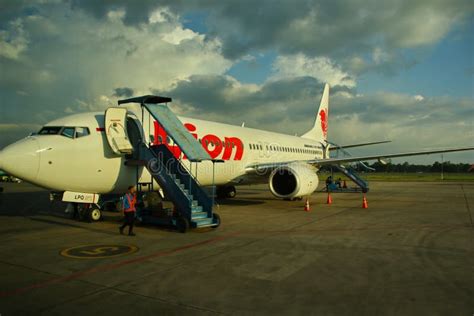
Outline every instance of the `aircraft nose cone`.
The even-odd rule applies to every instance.
[[[38,173],[40,162],[39,144],[36,138],[32,137],[28,137],[6,147],[0,152],[0,169],[11,175],[27,181],[34,182]]]

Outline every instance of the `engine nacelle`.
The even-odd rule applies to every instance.
[[[319,182],[316,172],[316,168],[304,163],[298,163],[296,162],[277,168],[270,174],[269,181],[269,186],[273,195],[279,198],[288,198],[290,199],[312,194],[317,189]]]

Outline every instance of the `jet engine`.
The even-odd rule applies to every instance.
[[[271,191],[273,195],[279,198],[291,199],[312,194],[317,188],[319,181],[318,177],[316,173],[317,169],[305,163],[290,163],[290,164],[277,168],[270,174],[269,185]]]

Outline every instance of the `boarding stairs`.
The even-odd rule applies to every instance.
[[[352,181],[365,193],[369,191],[369,184],[367,180],[362,178],[357,172],[351,165],[346,165],[338,164],[334,166]],[[346,150],[341,146],[334,143],[327,142],[337,148],[335,158],[343,157],[351,157],[352,155]],[[365,169],[369,171],[373,171],[374,169],[368,166],[363,162],[356,162]]]
[[[173,204],[180,218],[184,218],[191,228],[212,227],[218,225],[220,220],[217,214],[213,214],[214,196],[209,197],[189,170],[183,165],[181,160],[175,157],[171,151],[165,144],[155,145],[148,145],[142,141],[135,150],[134,156],[126,165],[140,165],[146,167],[155,181],[159,184],[165,195]],[[150,96],[119,100],[119,104],[134,102],[141,104],[143,110],[148,111],[152,117],[160,123],[174,143],[178,145],[191,163],[196,163],[207,160],[214,162],[198,141],[194,138],[165,103],[170,102],[170,98]]]
[[[353,168],[349,166],[347,167],[343,165],[335,165],[335,167],[356,184],[361,188],[362,192],[366,193],[367,192],[369,191],[369,186],[368,182],[359,176]]]

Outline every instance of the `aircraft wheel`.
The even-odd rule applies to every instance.
[[[285,198],[282,200],[289,201],[300,201],[304,198],[302,197],[294,197],[292,198]]]
[[[91,208],[89,211],[88,215],[90,223],[91,222],[96,222],[100,220],[102,216],[100,209],[96,208]]]
[[[182,217],[178,217],[176,224],[176,226],[179,232],[184,233],[185,233],[189,230],[190,226],[190,224],[188,220],[186,218]]]
[[[230,198],[234,198],[236,195],[236,188],[233,186],[231,186],[227,188],[227,190],[226,197]]]
[[[221,222],[221,220],[219,214],[215,213],[213,213],[213,222],[217,223],[213,226],[211,227],[214,228],[218,228],[220,226]]]

